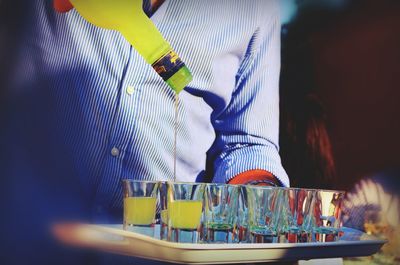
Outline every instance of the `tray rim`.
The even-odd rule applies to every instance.
[[[97,230],[114,234],[124,237],[133,238],[144,241],[153,243],[160,246],[183,250],[223,250],[246,249],[278,249],[285,248],[283,249],[294,248],[308,248],[323,247],[342,246],[363,245],[380,244],[382,245],[388,242],[386,239],[381,239],[371,235],[368,235],[358,230],[350,228],[344,228],[347,230],[367,235],[369,239],[361,240],[347,240],[332,242],[317,242],[295,243],[239,243],[216,244],[206,243],[183,243],[171,242],[155,238],[130,231],[123,230],[116,227],[120,225],[117,225],[86,224],[89,226]]]
[[[127,256],[172,263],[197,265],[204,264],[231,264],[267,262],[275,262],[320,259],[344,257],[369,256],[377,252],[387,240],[374,237],[351,228],[348,232],[354,231],[354,237],[350,234],[348,240],[332,242],[288,243],[262,243],[258,244],[248,243],[211,244],[203,243],[178,243],[166,241],[122,229],[122,225],[77,223],[69,224],[61,224],[61,230],[68,233],[54,235],[62,242],[73,246],[87,248]],[[363,234],[367,237],[359,239]]]

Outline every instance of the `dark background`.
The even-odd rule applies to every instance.
[[[298,103],[306,94],[313,93],[319,98],[324,111],[327,131],[330,137],[332,150],[336,171],[334,185],[321,185],[333,188],[350,189],[358,179],[384,171],[398,169],[400,164],[400,1],[388,1],[364,0],[366,1],[343,1],[341,6],[324,5],[315,1],[296,1],[298,8],[297,14],[288,24],[283,26],[282,35],[281,105],[297,106],[291,112],[300,113],[305,108]],[[299,175],[290,177],[294,180],[309,177]],[[300,179],[298,186],[308,186]],[[285,126],[285,120],[281,121],[281,127]],[[294,154],[291,159],[296,159]]]

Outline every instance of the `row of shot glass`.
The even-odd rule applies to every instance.
[[[208,183],[153,182],[149,181],[123,180],[124,198],[124,229],[172,242],[189,243],[292,243],[315,242],[331,242],[339,240],[342,232],[340,218],[342,201],[345,193],[341,191],[274,187],[247,185],[236,185]]]

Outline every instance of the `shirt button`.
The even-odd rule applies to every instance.
[[[132,86],[128,86],[126,90],[126,91],[128,95],[132,95],[134,92],[134,87]]]
[[[120,153],[119,149],[115,147],[113,147],[111,151],[111,155],[114,156],[118,156]]]

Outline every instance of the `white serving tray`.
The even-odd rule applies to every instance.
[[[76,246],[92,248],[102,251],[154,260],[176,263],[189,264],[214,264],[237,263],[270,262],[279,262],[325,258],[348,257],[368,256],[377,252],[386,241],[373,237],[354,229],[344,228],[344,235],[338,242],[312,243],[296,243],[228,244],[201,244],[179,243],[167,242],[147,236],[132,232],[122,230],[122,225],[110,225],[104,226],[100,225],[78,224],[73,225],[57,225],[55,229],[57,237],[62,241]]]

